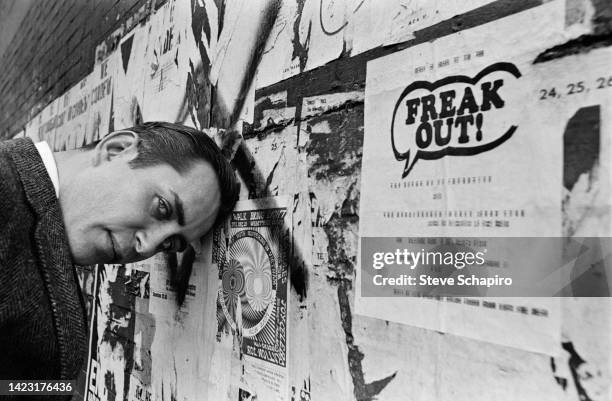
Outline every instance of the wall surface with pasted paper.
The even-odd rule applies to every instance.
[[[37,112],[16,135],[47,141],[55,151],[78,148],[111,132],[146,121],[173,121],[206,130],[231,157],[242,184],[240,202],[224,225],[195,245],[196,259],[183,304],[179,308],[163,254],[139,263],[79,268],[90,319],[90,354],[81,379],[84,400],[265,400],[562,400],[591,401],[612,399],[612,303],[607,292],[611,282],[604,265],[579,274],[569,268],[565,298],[369,297],[360,283],[367,277],[359,256],[360,238],[466,236],[511,237],[612,237],[611,157],[612,103],[612,4],[602,0],[382,0],[169,0],[138,17],[141,22],[97,49],[101,56],[90,74]],[[582,281],[602,283],[600,297],[571,297]]]

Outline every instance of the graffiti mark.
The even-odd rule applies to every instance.
[[[108,371],[107,371],[104,376],[105,382],[105,387],[107,391],[107,400],[110,401],[115,401],[116,397],[116,389],[114,376],[112,372]]]
[[[564,143],[563,168],[563,185],[570,192],[582,174],[587,174],[591,177],[594,169],[599,160],[600,146],[600,105],[580,108],[569,120],[563,137]]]
[[[567,387],[567,379],[563,377],[556,375],[557,370],[555,361],[553,357],[550,358],[551,368],[553,373],[553,377],[554,377],[556,382],[560,385],[563,390],[565,391]]]
[[[226,0],[215,0],[215,4],[217,8],[218,31],[218,35],[220,35],[223,29],[224,23],[225,12]]]
[[[198,45],[201,54],[206,52],[202,48],[204,45],[202,39],[202,32],[206,37],[206,41],[210,46],[211,35],[211,31],[210,24],[207,11],[205,5],[200,5],[198,0],[191,0],[192,20],[192,29],[195,40]]]
[[[326,35],[331,36],[332,36],[342,31],[347,26],[349,22],[346,20],[344,22],[340,27],[334,30],[328,30],[325,26],[323,19],[323,0],[321,0],[319,10],[320,10],[319,15],[319,20],[321,28],[321,29]]]
[[[371,401],[375,400],[377,395],[396,377],[396,372],[382,379],[374,381],[370,383],[365,383],[362,362],[364,355],[354,342],[354,337],[352,331],[352,316],[348,294],[352,285],[351,280],[341,280],[338,289],[338,299],[340,307],[342,326],[345,332],[347,346],[348,348],[348,360],[349,370],[353,381],[355,398],[359,401]]]
[[[300,38],[300,25],[302,21],[302,16],[304,8],[305,0],[297,0],[298,4],[297,15],[293,25],[293,37],[291,42],[293,47],[292,60],[299,58],[300,72],[304,71],[308,57],[312,26],[312,21],[308,22],[307,34],[303,44]]]
[[[299,394],[298,394],[295,386],[292,386],[291,391],[291,401],[311,401],[311,387],[310,376],[309,378],[304,380],[302,387],[299,391]]]
[[[127,74],[128,67],[133,43],[134,35],[132,35],[122,43],[121,43],[120,47],[120,51],[122,60],[122,65],[125,73]]]
[[[579,372],[579,368],[586,362],[576,351],[572,342],[563,342],[561,347],[571,355],[568,362],[576,390],[578,394],[580,401],[593,401],[589,396],[583,386]]]

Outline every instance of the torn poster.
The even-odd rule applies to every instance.
[[[96,292],[94,306],[94,316],[91,327],[90,346],[87,377],[87,401],[94,401],[124,397],[128,390],[124,375],[131,367],[130,358],[125,356],[133,354],[133,343],[130,339],[134,338],[134,309],[133,298],[126,290],[130,277],[124,265],[97,265]],[[111,339],[110,333],[117,335]]]
[[[116,51],[118,53],[121,60],[116,66],[115,77],[113,87],[113,107],[114,127],[116,130],[128,128],[143,122],[142,109],[143,108],[145,65],[145,56],[149,42],[148,38],[152,33],[152,28],[149,24],[148,26],[138,26],[133,29],[131,33],[122,38]]]
[[[64,95],[60,98],[58,114],[62,116],[62,124],[57,126],[55,132],[54,151],[60,151],[76,149],[86,145],[85,141],[87,136],[88,122],[88,106],[90,95],[89,91],[88,78],[86,77],[64,93]]]
[[[149,312],[157,318],[165,319],[170,321],[175,320],[181,320],[191,313],[198,313],[200,307],[196,301],[198,295],[198,282],[200,273],[197,269],[193,269],[189,277],[189,283],[187,284],[185,298],[183,303],[179,308],[177,297],[177,292],[170,270],[167,260],[168,256],[163,254],[159,254],[147,260],[150,271],[150,293]]]
[[[119,52],[115,51],[99,64],[95,65],[93,71],[87,78],[87,82],[89,87],[88,104],[89,111],[86,113],[89,118],[84,143],[90,143],[98,140],[102,138],[110,132],[114,130],[114,123],[112,111],[113,107],[113,82],[121,60]]]
[[[321,0],[315,1],[282,2],[279,12],[266,43],[258,70],[257,87],[261,88],[298,74],[324,65],[340,57],[354,56],[371,49],[413,39],[415,32],[483,6],[493,2],[492,0],[467,0],[452,2],[437,0],[388,0],[384,1],[364,0]]]
[[[218,336],[231,333],[241,339],[241,352],[244,356],[242,382],[248,384],[249,392],[261,399],[274,400],[288,400],[287,366],[288,262],[290,251],[291,213],[288,213],[289,199],[285,197],[275,197],[238,202],[224,229],[214,232],[213,259],[219,267],[220,286],[217,301]]]
[[[196,49],[191,26],[191,11],[189,2],[172,0],[164,4],[151,18],[149,26],[148,42],[143,65],[144,85],[144,92],[142,108],[143,121],[150,121],[191,122],[187,119],[188,111],[188,105],[186,97],[187,84],[190,71],[190,54],[194,53]]]
[[[598,89],[598,77],[607,77],[604,66],[611,61],[607,53],[587,64],[594,67],[586,71],[572,58],[533,64],[540,53],[568,39],[563,24],[564,3],[554,1],[506,18],[411,48],[368,63],[366,84],[364,149],[360,214],[360,237],[562,237],[563,138],[566,127],[578,110],[589,105],[605,103],[604,89]],[[356,313],[542,353],[556,354],[560,343],[560,304],[558,298],[455,299],[369,298],[361,295],[363,270],[359,268],[356,303]],[[609,203],[602,199],[605,215],[609,217]],[[592,121],[594,113],[585,112]]]

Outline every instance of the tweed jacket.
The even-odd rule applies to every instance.
[[[86,358],[86,316],[83,299],[70,253],[60,207],[50,178],[32,140],[22,138],[0,142],[0,379],[76,379]]]

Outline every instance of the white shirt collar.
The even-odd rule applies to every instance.
[[[56,163],[52,152],[47,142],[43,141],[41,142],[35,143],[35,147],[36,147],[41,157],[45,167],[52,182],[55,190],[56,195],[59,199],[59,177]]]

